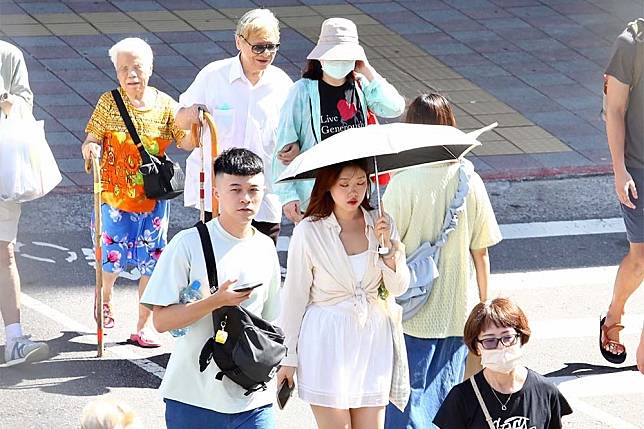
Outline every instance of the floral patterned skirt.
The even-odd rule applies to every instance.
[[[104,271],[118,273],[133,266],[137,267],[142,275],[147,276],[151,275],[160,256],[167,243],[167,238],[169,214],[169,206],[167,200],[158,200],[152,212],[137,213],[124,211],[103,203],[101,207],[101,228],[102,262]],[[94,223],[94,214],[92,214],[91,223],[92,240],[95,247],[96,241]]]

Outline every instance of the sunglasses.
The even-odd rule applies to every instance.
[[[255,54],[262,54],[267,50],[271,53],[278,51],[280,46],[280,43],[255,44],[251,44],[242,34],[238,36],[243,39],[251,47],[251,51]]]
[[[521,334],[517,333],[516,334],[503,336],[504,337],[487,338],[482,340],[478,339],[476,340],[482,345],[483,349],[492,350],[497,348],[500,341],[505,347],[509,347],[515,345]]]

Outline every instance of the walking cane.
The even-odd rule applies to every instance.
[[[103,331],[103,305],[102,270],[102,248],[101,225],[101,195],[102,191],[99,158],[92,156],[91,160],[86,160],[85,164],[85,168],[88,173],[91,168],[93,172],[94,213],[95,233],[95,280],[96,284],[95,293],[95,318],[97,326],[97,357],[102,357],[104,352]]]
[[[216,125],[210,113],[200,107],[199,110],[199,123],[193,125],[192,130],[193,136],[198,139],[196,144],[200,147],[201,159],[201,168],[199,176],[200,183],[199,186],[199,196],[200,218],[201,222],[205,222],[205,173],[206,159],[203,138],[203,130],[204,122],[208,125],[210,133],[211,145],[211,158],[209,161],[211,165],[211,212],[214,218],[218,213],[218,205],[217,201],[214,197],[214,180],[215,176],[214,167],[214,159],[219,155],[218,136]]]

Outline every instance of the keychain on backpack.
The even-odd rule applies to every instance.
[[[220,344],[224,344],[228,338],[228,334],[225,330],[226,324],[227,315],[222,322],[221,320],[220,327],[220,329],[216,331],[215,338],[215,342]]]

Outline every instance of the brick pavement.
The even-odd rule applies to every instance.
[[[362,43],[372,64],[409,99],[432,88],[446,94],[456,106],[458,126],[470,130],[498,120],[500,127],[483,137],[483,146],[469,156],[486,179],[536,177],[610,172],[603,124],[599,118],[603,68],[609,57],[612,41],[631,18],[644,15],[644,0],[402,0],[396,1],[374,0],[184,0],[112,0],[16,1],[0,0],[0,37],[19,46],[25,52],[36,103],[35,116],[45,120],[48,138],[65,177],[60,190],[73,190],[89,185],[91,178],[84,173],[78,147],[84,136],[83,128],[100,94],[116,85],[113,67],[107,55],[107,48],[122,38],[133,34],[148,40],[156,54],[152,85],[177,98],[206,63],[236,54],[232,33],[238,16],[258,5],[272,8],[282,24],[282,47],[275,62],[294,79],[298,78],[303,61],[317,39],[320,24],[326,17],[345,16],[357,23]],[[186,153],[175,153],[184,160]]]

